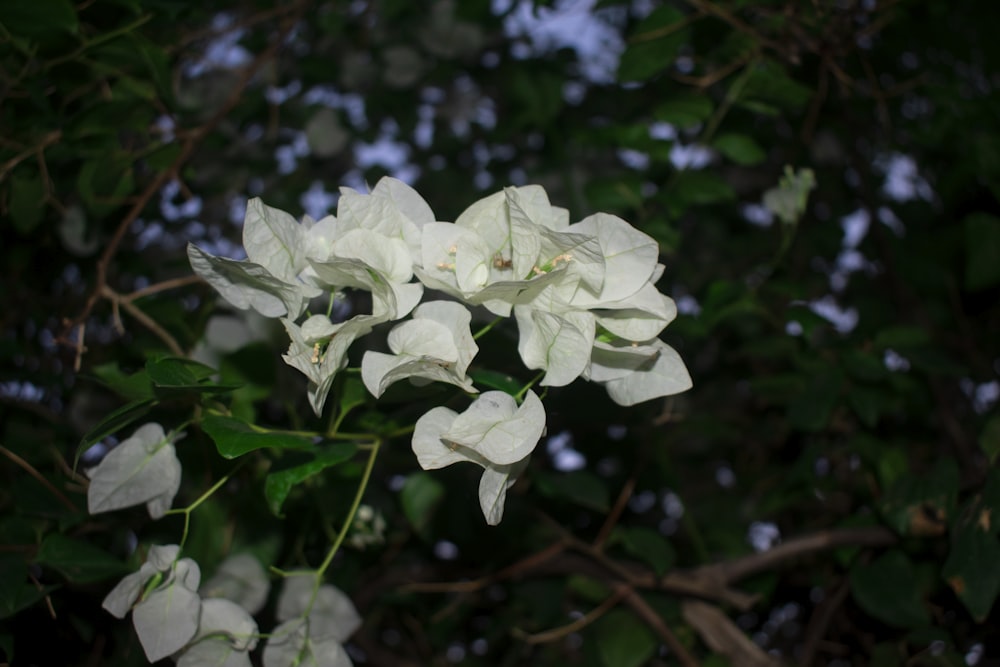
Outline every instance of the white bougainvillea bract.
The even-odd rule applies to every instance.
[[[347,365],[350,345],[382,324],[396,321],[388,335],[389,354],[368,349],[361,359],[362,380],[376,399],[391,385],[405,379],[415,383],[447,382],[473,395],[478,392],[467,372],[478,351],[470,327],[475,306],[515,321],[518,331],[517,352],[525,367],[542,372],[540,386],[565,386],[579,378],[603,384],[612,400],[624,406],[685,391],[692,383],[679,354],[657,338],[676,315],[675,302],[655,287],[663,271],[657,241],[614,215],[599,212],[571,225],[568,210],[551,205],[544,189],[536,185],[507,188],[473,203],[453,222],[440,222],[420,195],[403,182],[386,176],[367,194],[343,187],[335,216],[299,222],[287,213],[251,199],[244,222],[245,261],[215,257],[192,245],[187,249],[193,269],[234,306],[281,319],[291,341],[283,360],[307,377],[309,405],[320,415],[337,374]],[[512,449],[517,458],[489,456],[489,439],[474,442],[433,430],[444,423],[445,414],[436,408],[420,419],[412,442],[419,464],[426,469],[466,459],[485,467],[479,496],[486,519],[493,524],[502,518],[503,496],[544,431],[544,410],[534,393],[524,395],[536,407],[530,424],[513,416],[511,401],[480,398],[454,421],[522,428],[532,437]],[[311,301],[322,294],[331,300],[346,289],[369,292],[372,310],[339,322],[315,313],[300,322]],[[420,302],[428,289],[453,299]],[[443,447],[451,457],[432,454]]]

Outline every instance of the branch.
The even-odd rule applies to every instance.
[[[206,122],[188,133],[177,156],[168,168],[158,173],[138,197],[117,227],[97,262],[95,284],[81,312],[74,318],[66,322],[63,337],[67,337],[69,331],[82,325],[105,292],[108,269],[122,242],[127,231],[146,207],[150,201],[193,155],[197,147],[225,118],[240,101],[247,86],[259,70],[274,57],[292,28],[307,6],[307,1],[303,0],[296,4],[297,10],[296,15],[288,20],[271,44],[243,69],[230,95],[215,114]],[[77,355],[74,367],[78,367],[84,348],[83,335],[76,341]]]
[[[717,580],[725,584],[731,584],[754,574],[772,569],[791,559],[843,546],[857,546],[878,547],[891,545],[898,541],[897,536],[889,530],[880,526],[827,530],[794,538],[771,549],[732,560],[697,568],[691,574],[697,577],[704,577]]]
[[[776,667],[781,664],[765,652],[758,646],[716,606],[697,600],[687,600],[682,605],[682,614],[686,622],[691,625],[710,649],[728,658],[731,663],[743,667]]]
[[[688,651],[653,608],[632,588],[624,584],[616,583],[612,587],[618,593],[623,594],[625,600],[637,615],[651,627],[656,632],[677,658],[683,667],[698,667],[699,663]]]

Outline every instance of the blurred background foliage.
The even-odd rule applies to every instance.
[[[548,436],[512,493],[502,526],[488,529],[474,504],[475,472],[458,467],[428,476],[417,470],[405,437],[387,447],[365,499],[387,522],[382,542],[340,553],[329,578],[353,598],[366,621],[348,645],[356,665],[1000,665],[995,599],[1000,588],[1000,478],[994,464],[1000,449],[1000,205],[1000,8],[993,2],[929,0],[464,0],[458,1],[38,0],[0,3],[0,293],[0,652],[16,665],[146,664],[129,625],[102,612],[99,602],[120,575],[136,568],[145,544],[177,541],[180,518],[151,523],[140,510],[89,517],[75,461],[88,445],[126,437],[139,416],[177,426],[213,400],[243,419],[272,427],[313,428],[300,378],[280,363],[281,335],[236,312],[223,319],[212,291],[192,279],[182,248],[188,242],[235,257],[246,198],[314,217],[335,209],[338,185],[362,188],[389,173],[414,185],[443,221],[505,184],[539,183],[577,219],[598,210],[616,213],[658,239],[667,269],[659,287],[677,300],[681,314],[665,334],[690,367],[695,389],[669,400],[624,411],[588,384],[548,392]],[[282,568],[318,564],[348,507],[362,464],[318,465],[288,492],[278,518],[262,489],[267,473],[303,462],[277,447],[253,452],[232,482],[193,513],[188,549],[208,575],[229,552],[248,551]],[[393,391],[385,403],[365,403],[346,383],[336,398],[361,430],[411,424],[427,395]],[[177,446],[185,468],[180,507],[233,468],[196,425]],[[219,395],[165,378],[162,357],[192,355],[221,369],[222,383],[240,387]],[[502,331],[483,349],[482,368],[528,377],[508,361],[515,334]],[[816,178],[801,217],[794,209],[803,194],[778,183],[805,168]]]

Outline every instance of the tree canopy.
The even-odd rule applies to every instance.
[[[993,3],[928,0],[295,0],[276,4],[251,0],[50,0],[0,3],[0,329],[0,655],[12,664],[139,665],[170,658],[184,665],[781,665],[977,665],[996,659],[1000,563],[1000,307],[1000,8]]]

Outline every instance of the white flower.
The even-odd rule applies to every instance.
[[[527,459],[537,444],[545,428],[545,413],[541,402],[532,390],[526,393],[522,405],[518,407],[513,397],[503,392],[492,391],[484,393],[461,415],[445,407],[434,408],[417,420],[411,445],[422,468],[426,470],[444,467],[457,462],[470,461],[484,468],[479,490],[479,500],[488,524],[495,525],[502,519],[506,491],[527,464]]]

